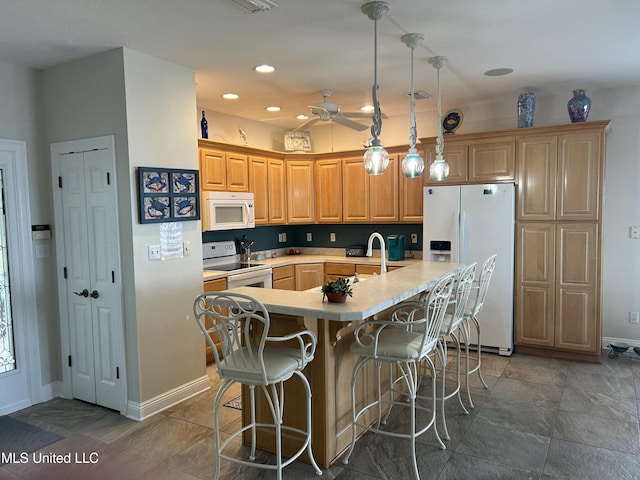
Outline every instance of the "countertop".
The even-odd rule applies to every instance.
[[[370,265],[380,265],[380,255],[376,251],[372,257],[350,257],[335,255],[317,255],[313,254],[285,255],[280,256],[263,260],[253,260],[252,262],[264,265],[269,265],[273,267],[284,266],[292,264],[317,263],[346,263]],[[207,270],[202,272],[204,281],[226,278],[229,272],[213,270]],[[400,261],[387,261],[387,267],[394,266],[399,266],[403,267],[419,263],[422,263],[422,259],[407,259]]]
[[[338,304],[334,303],[322,302],[322,293],[315,291],[296,291],[247,287],[239,287],[229,290],[252,296],[264,304],[268,312],[296,316],[302,316],[341,321],[363,320],[416,295],[430,288],[441,275],[461,268],[462,264],[427,262],[419,260],[392,263],[406,265],[404,268],[369,278],[353,285],[353,296],[347,298],[347,302]],[[355,263],[361,263],[362,258],[347,257]],[[323,257],[314,261],[332,261]],[[375,257],[367,259],[374,263]],[[344,263],[345,258],[341,258],[339,263]],[[292,257],[289,261],[298,261]]]

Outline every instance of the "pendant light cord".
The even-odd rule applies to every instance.
[[[417,139],[417,131],[415,115],[415,107],[414,84],[414,52],[415,48],[413,46],[411,49],[411,91],[410,114],[410,129],[409,144],[410,148],[415,148],[416,143]]]
[[[374,112],[372,116],[372,122],[371,133],[374,138],[372,143],[375,145],[381,132],[381,113],[380,106],[377,94],[378,87],[377,76],[377,17],[374,21],[374,83],[372,87],[372,96],[374,107]]]

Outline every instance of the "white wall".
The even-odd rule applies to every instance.
[[[640,311],[640,241],[629,238],[629,226],[640,225],[640,130],[640,85],[626,88],[604,89],[585,92],[593,100],[589,120],[611,120],[611,130],[607,138],[607,157],[606,161],[603,234],[602,337],[625,339],[640,345],[640,325],[628,323],[629,311]],[[507,95],[497,99],[462,105],[449,105],[443,98],[443,111],[453,108],[461,108],[465,118],[457,133],[466,133],[517,128],[517,95]],[[314,152],[325,152],[357,149],[370,133],[356,132],[343,127],[320,126],[310,129]],[[534,126],[570,123],[566,105],[572,94],[571,87],[538,94]],[[408,144],[408,113],[406,117],[395,117],[384,120],[380,137],[385,146]],[[417,113],[418,138],[437,135],[435,112]],[[244,120],[242,125],[252,138],[264,138],[259,132],[264,128],[264,124]],[[209,123],[210,137],[228,128],[224,116],[218,116],[221,125]],[[273,148],[273,144],[251,143],[258,148]],[[231,135],[224,140],[233,143],[241,143]]]

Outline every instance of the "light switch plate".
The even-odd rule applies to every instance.
[[[635,239],[640,239],[640,226],[631,226],[630,229],[630,238]]]
[[[161,260],[160,245],[148,245],[148,260]]]

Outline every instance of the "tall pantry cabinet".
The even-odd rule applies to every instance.
[[[604,121],[537,129],[535,134],[524,133],[517,138],[517,169],[515,288],[515,351],[538,353],[595,361],[599,361],[601,345],[601,276],[602,212],[605,154],[605,137],[609,122]]]

